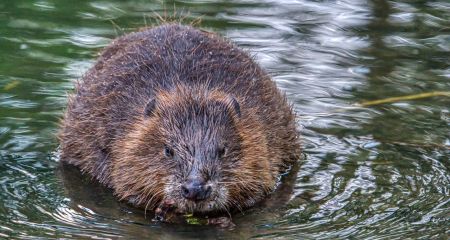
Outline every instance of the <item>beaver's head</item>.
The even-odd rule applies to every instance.
[[[270,156],[264,132],[252,109],[242,109],[238,100],[223,92],[192,87],[179,86],[170,91],[159,91],[154,99],[150,99],[143,110],[142,115],[132,126],[132,130],[123,141],[118,141],[113,159],[112,181],[117,194],[123,199],[127,199],[136,205],[151,209],[160,203],[169,199],[180,212],[199,212],[220,211],[232,208],[243,208],[252,205],[274,187],[276,174],[269,161]]]

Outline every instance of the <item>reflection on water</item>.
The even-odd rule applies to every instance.
[[[301,1],[178,1],[150,3],[144,0],[120,1],[92,1],[21,0],[0,2],[0,237],[33,238],[38,237],[87,238],[148,237],[170,239],[183,237],[200,238],[350,238],[384,237],[389,238],[444,238],[449,236],[450,208],[450,132],[449,97],[438,97],[358,108],[353,105],[364,101],[426,92],[450,90],[450,28],[450,4],[446,1]],[[66,101],[66,92],[73,88],[73,84],[92,64],[98,52],[116,36],[156,22],[155,13],[163,15],[174,11],[185,12],[187,22],[202,17],[201,26],[219,32],[250,51],[287,94],[299,116],[299,124],[306,158],[300,161],[298,173],[290,176],[294,184],[287,205],[278,204],[275,210],[264,208],[252,209],[233,218],[238,227],[232,231],[222,231],[204,226],[164,224],[154,222],[140,210],[131,208],[117,201],[108,190],[80,175],[76,169],[58,167],[57,158],[51,153],[58,147],[54,134]]]

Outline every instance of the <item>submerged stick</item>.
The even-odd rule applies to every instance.
[[[346,112],[347,111],[360,109],[366,107],[374,106],[389,103],[393,103],[402,101],[407,100],[413,100],[432,97],[439,96],[450,97],[450,91],[436,91],[432,92],[424,93],[402,96],[398,97],[391,97],[383,99],[368,101],[357,103],[355,103],[350,106],[337,108],[332,111],[323,113],[316,113],[307,115],[302,117],[302,119],[306,119],[310,118],[309,121],[311,121],[316,118],[321,117],[326,117],[330,116],[330,114]]]
[[[364,107],[377,105],[381,104],[397,102],[405,100],[412,100],[426,98],[438,96],[441,96],[450,97],[450,92],[448,91],[434,91],[436,92],[432,92],[417,94],[404,96],[398,97],[393,97],[377,100],[363,102],[355,104],[356,106],[360,107]]]

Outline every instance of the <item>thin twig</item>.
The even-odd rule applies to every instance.
[[[398,97],[393,97],[377,100],[363,102],[355,104],[357,106],[361,107],[365,107],[377,105],[402,101],[407,100],[413,100],[432,97],[439,96],[450,97],[450,92],[446,91],[436,91],[432,92],[424,93],[409,95]]]

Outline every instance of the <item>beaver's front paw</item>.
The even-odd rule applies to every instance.
[[[236,225],[233,223],[231,218],[227,217],[218,217],[216,218],[212,218],[208,219],[207,224],[210,225],[219,226],[217,227],[224,228],[233,229]]]
[[[170,222],[171,214],[169,214],[174,208],[175,201],[173,200],[164,200],[155,210],[155,216],[154,220],[159,221],[166,222]]]

